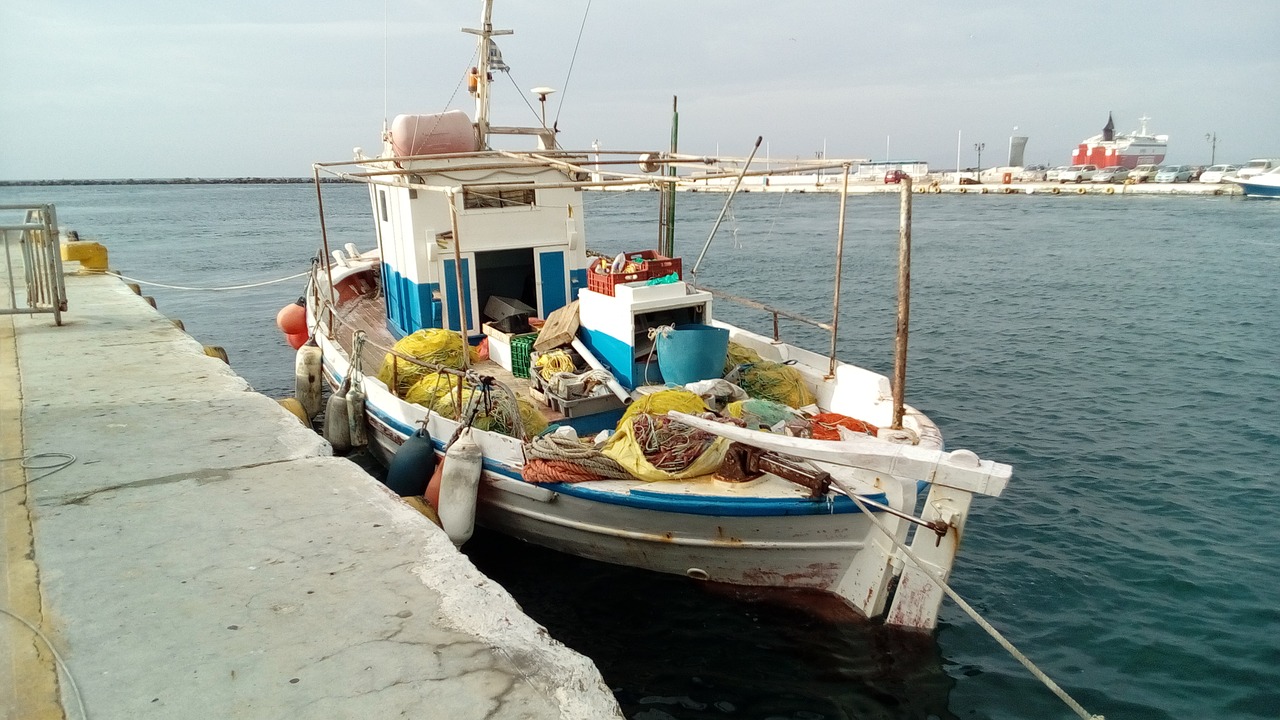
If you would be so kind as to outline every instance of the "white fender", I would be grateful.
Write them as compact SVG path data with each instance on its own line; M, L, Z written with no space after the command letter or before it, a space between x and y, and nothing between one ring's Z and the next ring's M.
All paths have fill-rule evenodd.
M349 453L352 447L348 425L348 406L346 393L346 386L331 395L326 406L324 424L324 435L332 447L335 455L344 455Z
M309 419L314 419L321 409L321 368L322 352L312 339L298 349L295 359L295 397L302 406Z
M460 546L470 538L474 529L476 503L483 458L481 451L471 437L471 428L464 428L459 437L447 450L441 480L439 505L438 509L442 527L455 545Z
M346 407L349 439L351 448L362 448L368 445L367 427L365 414L366 408L366 395L358 383L354 383L346 394Z

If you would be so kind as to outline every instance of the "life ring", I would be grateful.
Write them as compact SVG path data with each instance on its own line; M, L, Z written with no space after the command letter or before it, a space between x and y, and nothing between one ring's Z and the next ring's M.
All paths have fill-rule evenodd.
M941 189L939 185L934 185L932 188L932 192L935 194L941 193Z
M1013 188L1005 188L1003 192L1005 193L1003 194L1015 194L1017 191Z
M1224 192L1220 189L1216 189L1213 191L1213 195L1218 196L1222 195Z
M1105 191L1106 194L1114 194L1115 190L1113 187L1107 187Z
M1056 187L1051 188L1051 193L1057 195L1055 194L1060 194L1060 188Z
M981 195L982 194L988 194L989 190L988 188L984 187L980 190Z
M963 187L958 188L958 192L962 194L967 193L967 189Z
M1087 189L1082 187L1081 188L1077 188L1076 193L1082 195L1087 193Z

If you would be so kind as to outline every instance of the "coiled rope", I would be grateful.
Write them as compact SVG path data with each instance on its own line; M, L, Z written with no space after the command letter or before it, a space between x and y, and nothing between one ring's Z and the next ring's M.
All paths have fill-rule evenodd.
M36 481L53 474L75 463L78 459L74 454L59 452L47 452L24 456L5 458L0 460L6 462L16 460L21 460L20 466L25 470L47 470L47 471L22 483L0 490L1 494L27 486ZM48 458L59 458L56 462L49 464L36 464L36 460L42 460Z
M585 445L575 438L548 433L535 438L524 445L524 452L527 460L570 463L581 467L600 479L632 479L631 475L614 460L593 447ZM559 477L553 466L547 468L552 478L572 482L585 479L581 473L567 473L574 477Z
M833 478L832 483L856 504L859 508L893 543L904 555L983 629L1017 660L1037 679L1041 682L1083 720L1105 720L1104 716L1091 714L1019 650L986 620L947 583L926 568L925 564L883 524L853 490L840 481Z

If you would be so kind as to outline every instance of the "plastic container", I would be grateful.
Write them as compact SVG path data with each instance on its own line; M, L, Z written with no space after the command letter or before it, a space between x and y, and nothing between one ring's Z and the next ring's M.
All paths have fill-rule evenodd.
M530 356L534 342L538 338L538 333L523 334L511 337L511 371L514 376L520 378L529 378L531 362Z
M588 270L588 290L611 296L615 295L615 287L620 284L643 281L675 273L682 278L682 260L678 258L669 258L651 250L625 253L628 259L640 258L640 268L634 272L624 273L602 273L596 272L597 263Z
M729 341L728 329L699 324L677 326L674 330L659 331L656 342L656 349L659 368L665 382L680 385L698 381L723 377Z
M643 257L641 264L643 271L647 273L646 279L664 276L674 272L682 278L682 258L669 258L651 250L646 250L628 254L628 258Z
M588 271L588 290L610 296L615 295L615 287L620 284L648 280L650 276L644 271L628 273L599 273L593 269Z

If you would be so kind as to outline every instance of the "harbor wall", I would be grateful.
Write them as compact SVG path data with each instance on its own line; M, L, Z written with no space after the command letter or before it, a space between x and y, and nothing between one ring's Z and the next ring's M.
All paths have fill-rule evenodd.
M80 705L93 718L284 717L621 718L616 702L592 662L549 637L500 586L480 574L438 528L350 461L333 457L326 442L268 397L264 397L113 275L96 273L67 276L68 307L60 328L46 315L0 317L0 396L13 400L1 409L6 450L28 459L27 468L4 462L6 539L5 577L9 595L27 597L13 612L45 635L67 666L54 677L54 661L39 639L14 619L0 634L14 673L0 673L0 715L15 717L81 717Z

